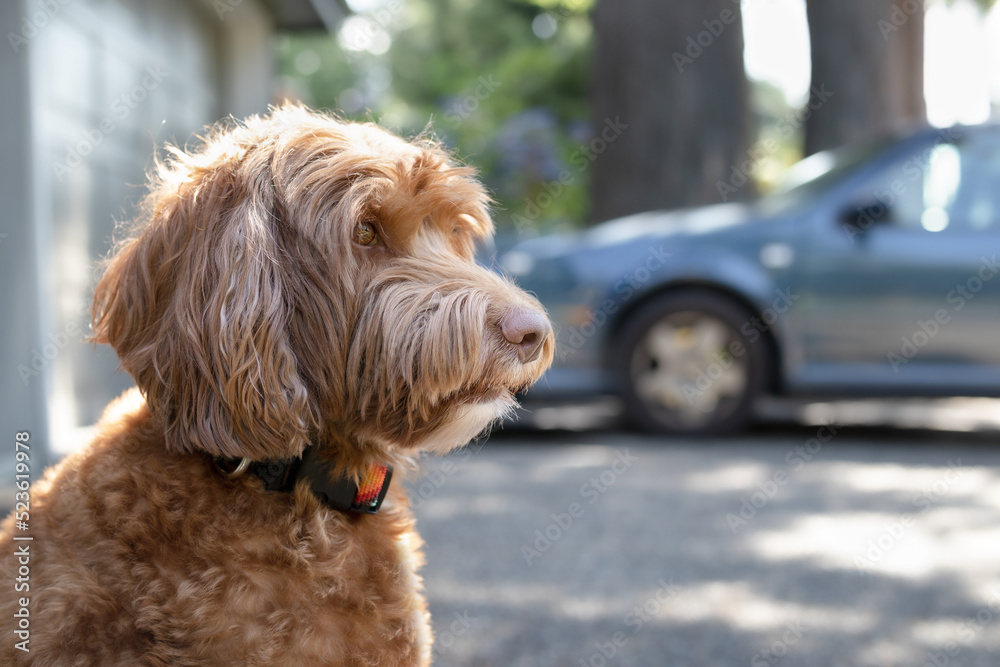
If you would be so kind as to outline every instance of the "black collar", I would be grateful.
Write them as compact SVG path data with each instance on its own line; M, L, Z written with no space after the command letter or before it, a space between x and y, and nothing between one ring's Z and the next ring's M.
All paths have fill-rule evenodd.
M228 478L235 478L247 473L253 474L262 480L268 491L292 492L299 480L307 480L312 492L320 501L337 510L372 514L377 513L387 493L393 470L391 466L374 464L367 468L358 485L352 477L333 474L328 464L320 460L315 446L309 446L300 458L276 460L252 461L248 459L215 459L216 467Z

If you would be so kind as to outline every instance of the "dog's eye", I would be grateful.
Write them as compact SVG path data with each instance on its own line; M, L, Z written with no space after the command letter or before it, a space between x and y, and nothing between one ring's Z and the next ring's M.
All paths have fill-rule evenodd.
M377 232L373 224L369 222L360 222L354 230L354 235L353 240L360 245L369 246L376 245L379 241Z

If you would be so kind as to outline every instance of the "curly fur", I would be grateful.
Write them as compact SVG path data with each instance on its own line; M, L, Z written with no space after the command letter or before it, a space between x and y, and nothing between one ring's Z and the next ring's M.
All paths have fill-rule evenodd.
M514 405L513 394L536 380L552 360L552 329L543 327L539 356L523 363L499 323L513 308L541 311L535 299L473 261L474 243L492 233L487 196L469 168L458 166L432 141L406 142L373 125L347 123L287 104L266 116L215 127L191 152L173 148L155 171L135 229L115 250L95 291L92 339L112 346L138 386L109 407L90 446L54 467L31 490L31 652L17 651L9 640L0 647L0 663L20 665L428 665L432 639L419 578L420 544L401 484L394 484L378 516L344 514L320 504L303 483L292 493L268 492L254 476L227 479L217 470L216 457L279 459L299 456L310 443L340 472L357 475L373 462L403 465L419 449L442 451L461 446ZM0 579L13 582L18 564L8 550L0 559ZM12 619L17 597L8 586L0 601L0 618ZM355 238L360 224L375 230L377 243L362 246ZM0 541L11 544L12 516L0 529Z

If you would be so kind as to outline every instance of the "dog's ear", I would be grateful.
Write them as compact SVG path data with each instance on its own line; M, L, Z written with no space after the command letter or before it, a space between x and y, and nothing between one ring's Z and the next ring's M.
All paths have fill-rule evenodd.
M162 167L144 206L144 227L112 256L93 298L93 341L110 344L145 396L153 415L164 425L167 447L177 451L203 451L223 457L285 458L301 454L316 420L287 332L291 310L291 268L278 243L278 224L288 224L275 219L276 197L265 151L252 149L234 156L187 156L177 151L172 165Z

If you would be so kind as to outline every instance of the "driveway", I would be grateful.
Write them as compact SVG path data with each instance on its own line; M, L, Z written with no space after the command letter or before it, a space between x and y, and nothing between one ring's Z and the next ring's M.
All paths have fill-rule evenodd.
M578 434L509 429L481 444L441 459L427 459L411 486L428 562L424 572L437 637L436 666L734 666L995 666L1000 663L1000 452L995 431L967 434L881 429L770 426L739 439L713 441L667 440L608 430Z

